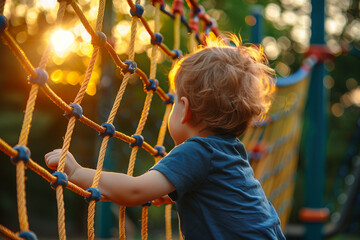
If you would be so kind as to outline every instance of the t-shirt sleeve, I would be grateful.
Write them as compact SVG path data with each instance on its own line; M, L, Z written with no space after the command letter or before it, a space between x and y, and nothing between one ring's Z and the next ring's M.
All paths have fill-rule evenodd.
M210 164L209 153L210 149L207 148L200 143L195 141L187 141L176 147L165 157L156 164L151 170L156 170L164 174L167 179L173 184L176 190L169 195L174 201L182 197L186 193L196 189L199 185L205 181L207 177Z

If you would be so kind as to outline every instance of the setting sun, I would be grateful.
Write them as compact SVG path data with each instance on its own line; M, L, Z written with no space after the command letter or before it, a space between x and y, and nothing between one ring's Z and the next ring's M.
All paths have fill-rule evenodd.
M70 32L65 30L60 29L56 31L51 35L51 42L53 46L56 53L62 55L65 50L73 43L75 39L73 33Z

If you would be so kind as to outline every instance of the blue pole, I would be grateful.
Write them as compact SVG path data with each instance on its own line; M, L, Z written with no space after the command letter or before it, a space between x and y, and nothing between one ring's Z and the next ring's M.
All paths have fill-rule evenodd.
M325 186L324 182L325 178L325 163L326 141L326 130L327 126L326 111L326 98L325 89L323 83L325 72L324 64L320 62L313 69L310 82L306 114L308 123L308 127L306 135L305 156L306 167L305 182L305 208L311 212L312 217L304 218L306 229L305 239L310 240L319 240L324 238L322 232L325 219L320 218L316 219L316 215L318 216L324 213L324 192ZM312 48L317 45L325 45L325 34L324 25L325 13L324 11L325 7L324 0L312 0L312 11L311 15L312 23L312 33L310 43Z
M256 5L252 7L250 11L251 11L251 15L255 18L255 22L256 21L254 26L252 26L251 31L251 43L258 45L261 44L262 37L263 33L263 16L262 18L263 9L261 6L257 5Z

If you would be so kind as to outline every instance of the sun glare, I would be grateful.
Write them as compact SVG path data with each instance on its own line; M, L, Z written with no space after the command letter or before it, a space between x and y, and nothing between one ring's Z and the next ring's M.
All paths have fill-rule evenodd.
M55 51L59 56L63 54L66 49L70 47L70 46L74 41L75 39L73 33L70 32L65 30L60 29L56 31L51 35L51 42L53 46Z

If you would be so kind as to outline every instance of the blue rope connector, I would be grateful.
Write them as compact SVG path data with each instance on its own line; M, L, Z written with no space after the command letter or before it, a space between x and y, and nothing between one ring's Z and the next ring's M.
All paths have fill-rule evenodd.
M0 15L0 35L6 30L8 25L7 20L5 17L6 16Z
M153 148L156 149L158 152L154 155L155 157L159 156L164 157L165 155L165 147L163 146L158 145Z
M167 94L166 95L170 98L167 100L163 101L165 105L169 104L173 104L174 102L174 95L169 93Z
M30 76L28 80L29 80L29 82L38 84L42 86L46 86L45 85L48 79L48 75L46 71L42 69L35 68L34 70L36 71L37 75L36 77L32 76Z
M82 116L83 112L82 108L79 104L75 103L72 103L68 105L73 108L71 113L64 112L64 116L69 119L74 116L75 117L77 118L75 119L80 119Z
M135 142L130 144L130 147L134 147L136 146L141 147L143 145L144 139L142 135L133 135L132 137L136 139L136 140Z
M130 13L132 17L137 16L135 17L141 18L144 12L144 8L140 5L139 4L135 4L136 10L134 13L130 8Z
M128 65L126 69L122 69L122 71L124 74L128 72L132 73L131 74L135 73L136 69L137 69L137 65L135 61L128 60L124 62L124 63Z
M149 201L147 202L141 205L143 206L141 207L150 206L152 205L152 201Z
M93 200L97 202L98 201L101 199L101 194L99 189L92 187L91 187L86 190L87 191L91 193L91 196L89 197L84 197L84 200L88 202L89 203Z
M160 45L162 43L163 37L160 33L154 33L155 37L155 39L151 39L151 44L156 45Z
M55 189L56 187L60 185L64 187L66 187L68 184L68 177L65 173L61 172L54 172L52 175L56 177L57 177L57 178L56 182L52 183L50 183L50 186Z
M97 32L97 36L94 38L92 38L91 43L94 45L101 47L105 46L106 42L107 42L107 38L105 34L106 33L101 32Z
M145 91L153 91L155 92L158 88L159 83L158 80L154 79L149 79L149 83L150 81L149 85L145 86Z
M177 49L172 50L172 52L176 54L172 57L173 60L182 58L183 54L181 50Z
M30 159L31 152L30 151L26 146L22 146L18 145L12 148L18 152L18 155L15 157L10 159L14 164L18 163L21 159L26 165Z
M99 133L99 134L103 139L106 136L113 137L115 133L115 128L113 124L109 123L105 123L101 125L101 126L106 128L105 132L100 133L102 132Z
M18 235L18 236L27 240L37 240L37 237L33 232L29 231L22 231L24 232L20 232Z

